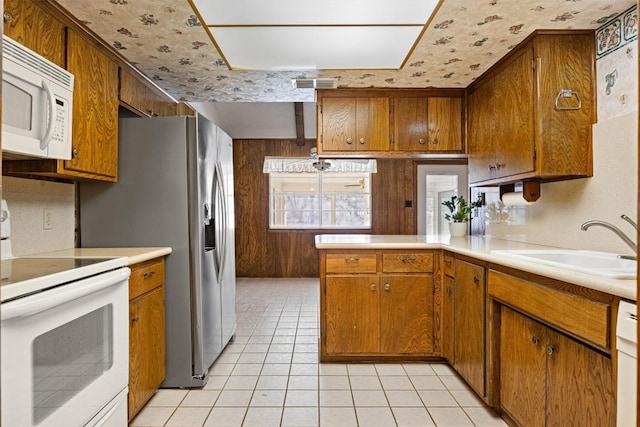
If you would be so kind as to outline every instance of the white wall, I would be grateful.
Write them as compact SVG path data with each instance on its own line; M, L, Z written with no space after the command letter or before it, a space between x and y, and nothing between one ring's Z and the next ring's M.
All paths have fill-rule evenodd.
M11 215L12 250L15 256L74 247L75 233L75 184L69 184L9 177L4 176L2 180L3 186L2 196L7 202ZM43 212L44 208L52 210L52 229L45 230L43 226Z

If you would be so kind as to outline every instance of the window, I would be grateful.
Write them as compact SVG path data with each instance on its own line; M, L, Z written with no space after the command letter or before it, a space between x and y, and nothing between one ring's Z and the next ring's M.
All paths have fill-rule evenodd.
M302 172L270 172L270 228L277 229L341 229L371 228L371 197L370 172L358 167L344 171L337 167L336 161L330 160L328 169L323 171L317 170L313 167L295 166ZM283 168L268 168L265 164L265 170L282 170ZM354 169L362 169L365 171L351 171Z

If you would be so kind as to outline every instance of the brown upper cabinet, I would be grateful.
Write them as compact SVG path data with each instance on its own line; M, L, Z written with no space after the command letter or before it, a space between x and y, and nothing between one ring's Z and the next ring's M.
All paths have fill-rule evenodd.
M536 31L470 86L468 98L468 147L470 180L472 184L499 184L525 179L539 179L549 181L592 176L592 148L591 128L596 119L595 96L595 39L592 31Z
M47 13L33 1L17 0L4 0L3 28L4 34L28 48L38 53L61 67L66 68L66 34L64 24Z
M389 97L337 97L335 98L324 98L322 102L318 107L319 111L320 137L319 152L376 152L389 150Z
M119 71L120 81L120 86L119 97L121 105L137 114L153 117L158 116L176 116L177 104L174 100L157 90L151 87L149 83L145 82L143 77L139 76L134 70L128 70L121 67Z
M426 153L463 153L463 109L464 91L455 89L439 90L403 90L379 89L355 90L321 90L317 91L318 117L318 154L368 154L373 156L390 154L407 155Z
M463 148L462 139L462 97L424 97L396 97L393 101L394 125L394 151L407 152L462 152Z

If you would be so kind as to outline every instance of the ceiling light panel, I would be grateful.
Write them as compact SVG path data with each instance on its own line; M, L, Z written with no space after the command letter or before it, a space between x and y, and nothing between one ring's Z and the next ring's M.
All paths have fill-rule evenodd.
M269 1L261 0L193 0L194 3L207 26L271 25L403 25L407 24L424 25L428 20L439 0L273 0Z
M398 69L406 57L423 27L392 26L394 27L244 27L238 28L232 27L210 28L213 36L232 69L245 70L302 70L325 69Z

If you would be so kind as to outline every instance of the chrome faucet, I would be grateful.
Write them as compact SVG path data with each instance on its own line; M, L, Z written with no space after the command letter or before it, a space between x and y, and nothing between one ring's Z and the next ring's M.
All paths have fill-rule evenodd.
M619 237L637 254L637 247L635 243L621 230L617 227L605 221L597 220L591 220L586 222L581 225L581 230L586 231L592 226L600 226L608 229L612 231ZM637 230L637 225L629 218L625 215L620 216L626 221L633 225Z

